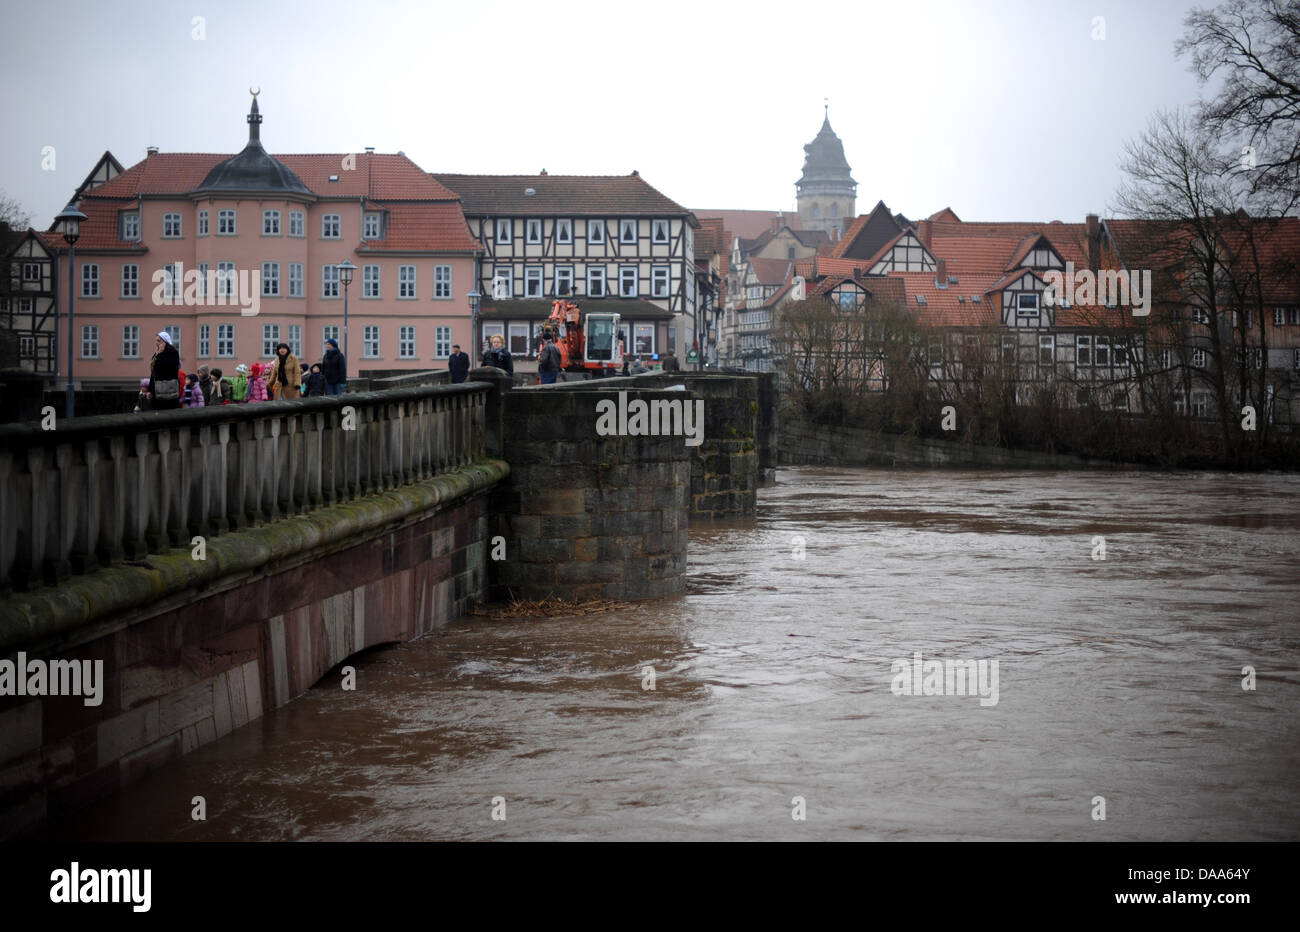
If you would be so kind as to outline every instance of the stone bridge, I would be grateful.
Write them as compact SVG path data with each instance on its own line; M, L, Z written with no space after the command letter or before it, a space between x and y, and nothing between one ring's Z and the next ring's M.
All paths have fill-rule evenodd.
M0 426L0 838L28 834L49 817L69 813L290 701L359 650L426 635L490 596L647 598L683 591L689 518L754 513L759 477L776 462L771 383L760 378L681 373L517 389L496 369L479 369L461 386L413 376L388 381L389 388L340 396L183 411L73 419L44 432L38 425ZM623 395L623 402L704 402L703 442L689 447L679 435L603 435L597 432L597 403ZM99 696L52 695L45 673L72 660L95 679Z

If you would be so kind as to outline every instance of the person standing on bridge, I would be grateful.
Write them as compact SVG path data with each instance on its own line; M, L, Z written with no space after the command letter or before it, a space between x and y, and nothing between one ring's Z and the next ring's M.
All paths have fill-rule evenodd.
M491 347L484 356L482 365L495 367L501 369L513 377L514 373L512 356L509 351L505 348L504 339L500 334L493 334L491 338Z
M663 372L675 372L680 371L680 363L677 359L673 350L669 349L663 354L661 362Z
M248 402L263 402L268 400L267 386L262 376L262 364L254 363L251 368L251 375L249 380L247 398Z
M337 341L331 337L325 341L325 351L321 365L326 384L326 395L342 395L347 383L346 358L339 350Z
M272 365L269 381L269 386L274 400L289 400L298 399L301 394L302 371L297 357L293 355L287 343L277 343L275 361Z
M154 354L151 361L151 372L146 393L153 410L175 410L181 407L182 388L180 381L180 361L178 352L171 342L171 335L166 331L161 331L156 337Z
M562 364L562 355L554 340L554 333L548 329L543 331L544 343L539 355L538 371L541 385L556 383Z
M451 354L448 360L451 383L462 383L466 381L471 364L469 356L461 350L460 345L453 345Z

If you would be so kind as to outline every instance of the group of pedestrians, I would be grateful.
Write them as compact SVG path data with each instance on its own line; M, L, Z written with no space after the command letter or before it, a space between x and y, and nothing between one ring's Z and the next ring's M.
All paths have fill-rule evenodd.
M286 343L278 343L273 362L237 366L234 377L227 379L222 369L201 365L196 372L184 373L180 367L179 353L166 330L156 336L149 377L140 379L140 392L135 411L168 410L308 397L343 394L347 382L346 361L334 339L325 340L322 360L309 366L299 361Z

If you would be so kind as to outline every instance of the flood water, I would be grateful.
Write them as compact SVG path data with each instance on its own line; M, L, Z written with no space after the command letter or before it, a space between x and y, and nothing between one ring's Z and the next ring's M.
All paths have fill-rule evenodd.
M1297 840L1300 833L1300 477L1271 475L1051 473L794 469L762 491L756 520L692 527L688 594L611 615L521 621L461 620L438 635L357 657L358 689L349 693L332 674L306 696L161 770L48 834L55 838L208 840L785 839ZM895 695L891 663L923 659L998 661L997 704L981 704L980 695ZM207 798L207 822L189 818L196 794ZM1255 690L1242 690L1244 666L1255 668ZM802 797L807 820L792 819L793 797ZM504 798L505 820L493 820L493 797ZM1093 559L1096 536L1104 537L1105 560ZM1105 821L1092 818L1098 796L1105 799ZM646 666L654 667L654 690L643 688Z

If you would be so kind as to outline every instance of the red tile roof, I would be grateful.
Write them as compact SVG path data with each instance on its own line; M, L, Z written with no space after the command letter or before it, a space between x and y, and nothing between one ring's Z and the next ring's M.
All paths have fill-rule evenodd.
M889 272L886 277L901 281L906 291L904 303L907 310L920 325L936 327L963 327L968 328L988 326L1000 323L1001 317L999 300L991 301L983 295L1001 276L995 275L972 275L962 278L958 284L940 288L936 285L934 272ZM926 305L917 305L916 295L924 296ZM972 294L981 296L980 304L972 302Z
M751 265L758 280L764 285L776 285L785 281L787 277L787 272L791 264L789 259L773 259L752 257L745 261Z
M460 196L467 214L476 216L491 215L606 216L689 216L690 212L655 189L637 174L614 176L518 175L480 175L437 173L433 177Z

